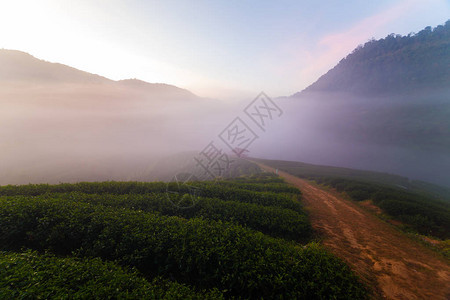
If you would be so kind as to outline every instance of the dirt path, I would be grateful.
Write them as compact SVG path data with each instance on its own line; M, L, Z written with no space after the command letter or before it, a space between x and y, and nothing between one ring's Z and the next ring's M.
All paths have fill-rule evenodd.
M343 259L367 282L376 288L377 298L398 299L450 299L450 266L444 259L434 252L408 237L390 225L385 223L369 212L350 201L331 191L326 191L307 181L281 171L277 172L288 182L301 189L303 196L303 202L310 215L312 226L324 237L323 244L335 254ZM268 171L274 171L274 169L258 163L260 167Z

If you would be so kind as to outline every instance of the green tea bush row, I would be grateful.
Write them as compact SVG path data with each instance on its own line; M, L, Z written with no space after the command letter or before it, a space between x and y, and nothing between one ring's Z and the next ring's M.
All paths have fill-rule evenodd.
M131 194L164 193L168 190L183 194L192 192L191 186L196 187L196 195L212 198L219 198L225 200L231 200L248 203L252 203L267 206L276 206L291 209L300 213L304 212L303 211L299 202L294 200L292 195L288 194L279 194L271 192L257 192L231 187L220 186L213 183L193 183L189 185L181 185L179 186L174 183L169 184L161 182L146 183L138 182L109 182L95 183L84 182L75 184L67 184L49 185L45 184L14 186L6 186L0 187L0 195L9 196L17 195L32 196L42 195L48 193L56 193L79 192L91 194L114 194L118 195Z
M217 198L225 200L256 204L264 206L273 206L288 209L290 209L299 213L304 213L301 203L297 199L297 195L269 192L259 192L236 188L231 186L227 187L214 184L208 184L205 183L196 191L196 195L211 198ZM188 189L184 189L179 192L188 192Z
M284 179L273 173L267 172L263 172L259 173L245 176L237 177L231 179L227 179L227 181L239 182L254 183L285 183Z
M288 193L300 195L300 190L294 187L290 186L285 183L249 183L245 182L223 181L218 181L214 184L221 186L230 187L254 191L265 192L265 191L279 193Z
M45 184L33 184L16 186L12 185L4 186L0 187L0 195L9 196L17 195L34 196L42 195L48 193L56 193L79 192L91 194L115 194L119 195L126 194L142 194L156 192L165 192L167 189L167 184L163 182L116 182L112 181L110 182L84 182L73 184L68 184L66 183L53 185Z
M105 262L98 258L60 258L49 254L41 255L34 251L21 252L23 253L0 252L0 299L223 299L223 295L216 291L198 293L188 286L158 278L148 281L141 276L136 270L128 270L112 262Z
M269 237L263 234L233 224L196 218L187 220L179 217L170 217L130 210L105 207L78 202L47 199L32 199L25 197L17 197L12 200L0 199L0 247L13 250L25 247L38 250L48 249L58 254L65 255L73 253L85 257L98 257L108 260L114 260L123 265L134 267L149 277L161 276L202 289L218 288L226 291L226 296L238 296L243 298L326 299L363 299L366 292L350 269L341 261L314 244L301 248L282 240Z
M69 193L64 194L52 194L46 197L51 198L65 199L120 208L120 207L151 212L158 212L164 215L177 216L187 218L202 217L214 220L218 220L235 222L245 227L251 228L272 236L291 240L306 241L311 237L312 229L309 220L306 215L288 209L231 201L226 201L218 199L200 197L194 205L186 209L180 208L169 201L165 193L155 194L130 194L124 195Z

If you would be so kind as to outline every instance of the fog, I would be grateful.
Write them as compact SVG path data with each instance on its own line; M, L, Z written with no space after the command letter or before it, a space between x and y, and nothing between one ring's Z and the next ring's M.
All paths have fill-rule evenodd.
M252 157L301 161L310 163L388 172L435 183L450 186L450 112L450 91L425 91L421 94L373 97L323 93L301 93L299 97L281 98L274 100L284 113L266 119L266 128L259 128L243 111L254 98L233 102L199 97L185 90L165 84L151 84L136 80L114 81L64 66L40 61L22 52L2 50L0 77L0 184L48 183L111 180L148 180L165 179L194 154L199 152L213 140L223 151L231 151L217 136L238 116L254 131L258 138L246 147Z
M450 104L449 91L402 96L368 97L326 93L304 94L299 98L278 99L279 104L285 112L281 119L272 126L253 150L253 155L268 158L301 161L316 164L337 166L386 172L444 185L450 185Z
M70 182L86 180L123 180L142 179L143 173L150 177L148 169L166 157L184 151L201 150L228 122L231 105L220 101L179 94L167 95L167 91L161 95L144 89L140 91L134 86L117 84L97 85L65 84L61 85L8 83L0 86L0 156L0 184L14 184L48 182Z

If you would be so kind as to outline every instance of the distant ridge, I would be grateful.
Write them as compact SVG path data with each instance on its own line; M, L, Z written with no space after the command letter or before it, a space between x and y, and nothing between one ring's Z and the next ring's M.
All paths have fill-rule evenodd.
M0 83L7 82L45 83L52 84L70 83L81 84L108 84L112 85L125 86L136 89L141 89L149 93L164 93L172 95L176 94L185 98L195 98L198 97L189 91L172 85L160 83L150 83L136 79L130 79L115 81L99 75L93 74L65 65L58 63L53 63L38 59L28 53L16 50L0 49Z
M121 80L117 81L117 83L123 85L137 89L151 90L154 92L165 92L169 91L183 93L187 96L192 97L197 97L196 95L189 91L175 86L163 83L151 83L137 79L124 79L126 80Z
M58 63L53 63L38 59L31 55L22 51L12 50L0 49L0 63L1 67L0 72L0 81L20 81L41 82L39 83L48 82L92 83L106 83L112 81L104 77L86 72Z

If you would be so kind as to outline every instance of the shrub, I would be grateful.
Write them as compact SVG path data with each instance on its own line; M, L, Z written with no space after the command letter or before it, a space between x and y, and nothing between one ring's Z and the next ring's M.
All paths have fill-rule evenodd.
M219 220L233 222L262 232L271 236L300 241L305 241L309 239L312 232L312 228L306 215L287 209L270 206L262 206L254 204L231 201L226 201L219 199L202 197L198 199L194 206L187 209L179 208L169 201L165 193L159 194L148 194L114 195L106 194L98 195L94 194L72 193L66 194L51 194L46 198L64 199L113 207L121 208L127 208L149 212L158 212L164 215L173 216L178 216L186 218L202 217L213 220ZM185 195L177 195L182 198Z
M85 257L100 257L107 260L115 260L124 265L135 267L148 277L161 276L194 286L199 289L217 288L221 290L227 290L226 295L247 298L285 298L294 299L333 298L337 299L346 298L362 299L366 292L355 276L346 265L315 244L310 245L303 249L285 241L271 238L263 234L230 223L218 222L196 218L188 220L176 217L168 217L150 213L98 206L77 202L35 198L18 197L11 201L0 199L0 244L2 248L15 249L26 247L38 250L49 249L55 253L64 255L73 253Z
M153 279L149 282L139 275L137 271L125 269L112 262L104 262L98 258L86 258L82 259L72 258L59 258L49 254L40 255L36 252L29 251L21 253L0 252L0 299L127 299L223 299L223 295L218 290L198 293L188 286L158 278Z

